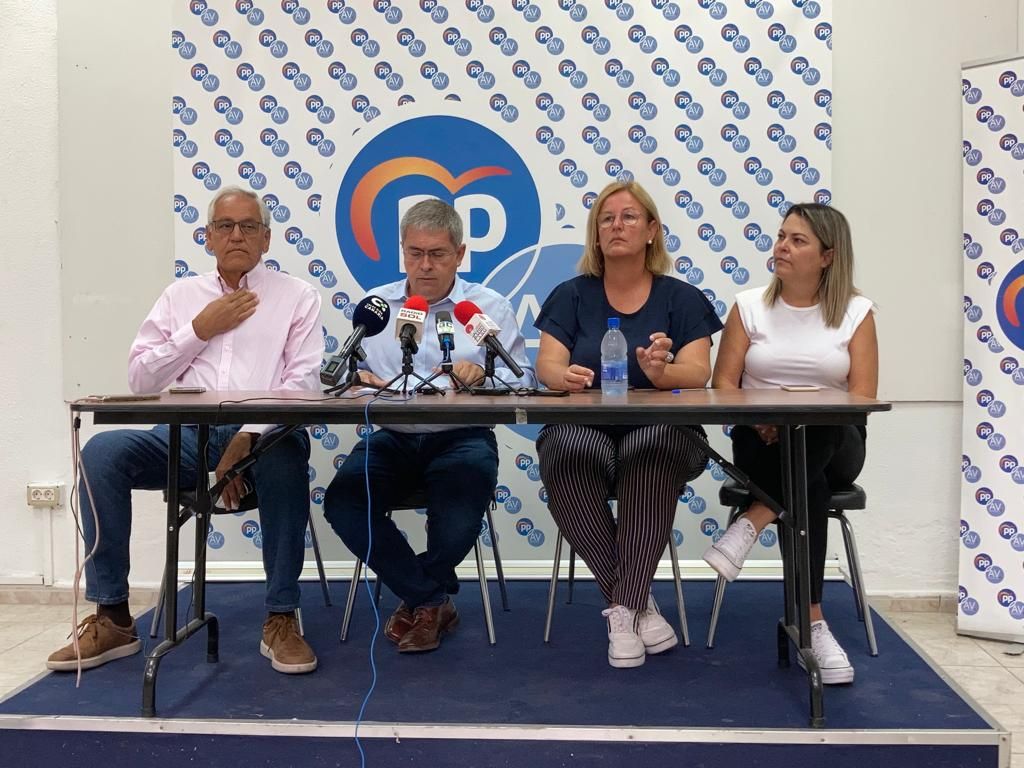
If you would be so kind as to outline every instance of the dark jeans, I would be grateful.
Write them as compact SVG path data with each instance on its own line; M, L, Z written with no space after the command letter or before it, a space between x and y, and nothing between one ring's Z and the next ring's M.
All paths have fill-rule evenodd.
M135 489L158 490L166 488L169 428L163 424L148 431L125 429L100 433L91 438L82 451L82 461L98 512L99 544L94 557L86 566L87 599L102 605L115 605L128 599L129 543L132 520L131 490ZM302 429L283 439L253 465L246 474L258 494L262 540L262 555L267 578L266 609L287 612L299 606L299 579L304 559L306 526L309 518L308 462L310 451L309 437ZM182 428L180 487L195 488L198 453L197 428L187 426ZM223 450L238 431L240 425L211 427L207 457L211 471L216 466ZM84 478L79 483L81 514L87 553L98 535Z
M367 563L387 587L411 608L443 599L445 594L457 588L455 569L473 547L481 529L481 523L497 482L498 454L494 433L490 428L474 427L431 433L404 433L386 429L377 429L354 447L328 488L324 501L325 517L352 553ZM385 516L387 512L419 489L425 490L427 505L427 551L417 556L395 523ZM369 535L368 518L372 520L372 548L367 559ZM368 516L367 488L368 484L372 502Z
M806 436L809 543L811 566L811 603L820 603L822 599L825 560L827 552L828 508L832 490L849 486L859 474L865 461L865 433L858 427L847 425L843 426L806 426ZM734 462L750 479L770 496L783 503L780 444L765 445L753 428L737 425L732 432Z

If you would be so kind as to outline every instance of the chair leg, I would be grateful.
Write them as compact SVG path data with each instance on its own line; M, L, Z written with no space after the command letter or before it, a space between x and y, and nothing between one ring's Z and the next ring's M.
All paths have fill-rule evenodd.
M481 594L482 603L488 637L489 643L493 647L496 643L496 638L494 626L484 559L483 554L483 546L478 536L475 542L475 551Z
M302 612L300 607L296 607L295 611L295 615L297 620L299 633L300 636L304 637L304 626L302 616Z
M721 607L724 598L724 594L727 583L724 577L718 576L716 582L715 591L707 639L706 644L706 648L710 649L714 647L714 640Z
M166 587L165 580L162 578L158 595L158 599L154 611L154 615L151 624L149 636L154 639L158 636L163 613L165 597L165 591Z
M353 574L348 591L340 634L339 642L345 642L347 638L361 575L363 564L357 557Z
M718 576L716 580L715 592L714 596L708 633L706 644L706 648L711 649L714 647L714 640L717 628L721 607L724 600L724 594L727 583L724 577ZM740 510L737 506L730 509L729 526L739 517Z
M332 606L327 580L320 550L317 535L311 514L306 524L311 534L311 541L325 605L327 608Z
M568 556L569 562L568 585L568 596L565 604L570 604L573 602L575 582L575 576L576 556L571 544L570 543Z
M488 528L491 532L491 542L496 572L502 603L502 609L506 612L510 610L509 605L506 585L501 558L498 545L498 538L493 523L492 510L493 502L486 508L486 515Z
M845 514L840 511L837 517L840 523L842 530L851 572L851 578L864 623L870 653L873 657L878 655L877 645L870 608L868 601L855 538L851 524Z
M672 534L670 531L669 542L677 609L679 621L684 647L688 647L690 643L682 586L682 582L680 568L678 558L678 551Z
M555 547L551 579L549 585L546 617L543 640L545 644L549 642L550 633L557 589L561 553L563 537L560 531L557 532L555 543Z

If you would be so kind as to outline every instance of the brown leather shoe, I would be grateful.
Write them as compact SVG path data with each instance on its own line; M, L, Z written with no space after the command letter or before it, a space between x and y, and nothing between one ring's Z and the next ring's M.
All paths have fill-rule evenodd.
M402 601L386 622L384 631L387 638L396 644L399 644L404 636L412 627L414 623L414 619L413 612Z
M284 674L298 674L311 672L317 668L317 658L310 647L299 633L298 622L294 614L272 614L265 621L260 648L261 654L271 660L273 669Z
M77 628L79 650L81 655L81 668L85 670L97 667L110 661L137 653L141 647L134 620L129 627L115 625L109 617L99 617L92 615L84 619ZM46 663L48 669L59 671L76 671L78 667L74 643L71 643L50 655Z
M453 601L449 599L444 603L438 606L418 606L413 613L414 624L404 635L398 645L399 651L403 653L410 653L430 651L439 647L442 635L453 630L459 624L459 617Z

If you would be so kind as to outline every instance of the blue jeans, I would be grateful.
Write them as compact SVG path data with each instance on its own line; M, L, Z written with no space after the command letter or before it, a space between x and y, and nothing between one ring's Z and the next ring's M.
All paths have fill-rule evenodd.
M458 587L454 568L468 555L480 533L482 519L493 496L497 476L498 458L496 440L490 428L472 427L434 433L409 434L380 428L355 446L329 486L324 501L325 516L347 547L377 573L382 582L411 608L438 601ZM427 551L417 556L387 512L417 489L425 489L427 504ZM371 492L372 550L368 557L367 473Z
M129 546L132 518L131 493L132 489L159 490L166 488L169 428L162 424L148 431L127 429L99 433L90 439L82 451L82 460L98 513L100 543L93 559L86 565L87 599L101 605L115 605L128 599ZM308 435L301 429L278 442L245 473L257 493L262 534L262 555L267 579L266 608L271 611L287 612L299 606L299 580L304 558L305 532L309 516L308 461L310 452ZM198 451L196 426L182 427L180 488L195 488ZM239 425L211 427L207 456L211 472L223 451L239 429ZM84 478L79 483L81 515L87 552L92 548L98 534Z

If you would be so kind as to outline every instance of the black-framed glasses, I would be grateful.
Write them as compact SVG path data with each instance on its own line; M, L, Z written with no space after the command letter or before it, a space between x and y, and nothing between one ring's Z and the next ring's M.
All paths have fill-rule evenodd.
M261 222L253 220L234 221L229 219L215 220L209 224L210 229L216 234L223 237L229 236L237 226L245 237L252 237L258 234L264 226Z

